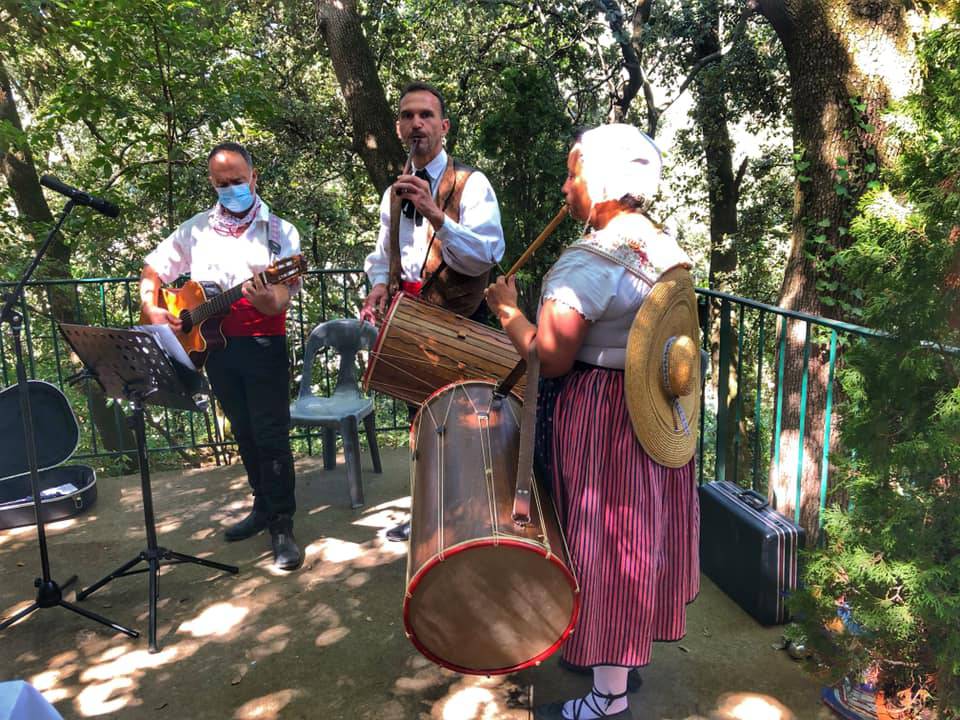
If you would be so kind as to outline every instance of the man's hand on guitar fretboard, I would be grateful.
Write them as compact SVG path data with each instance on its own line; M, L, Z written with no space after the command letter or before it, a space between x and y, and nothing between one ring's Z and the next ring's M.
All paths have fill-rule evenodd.
M290 294L286 285L282 282L275 284L268 284L260 273L242 284L242 296L247 300L258 310L265 315L271 316L281 313L289 302Z
M148 305L143 308L142 312L143 318L150 322L141 324L169 324L174 331L180 331L182 327L181 319L165 309L154 305Z

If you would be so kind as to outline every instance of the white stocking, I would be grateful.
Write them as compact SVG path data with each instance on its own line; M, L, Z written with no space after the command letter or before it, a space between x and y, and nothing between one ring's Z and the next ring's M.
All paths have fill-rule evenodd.
M567 720L594 720L616 714L627 708L628 704L626 695L628 668L616 666L594 666L593 671L594 680L592 691L584 697L566 702L563 708L563 717ZM623 695L614 699L606 698L602 695Z

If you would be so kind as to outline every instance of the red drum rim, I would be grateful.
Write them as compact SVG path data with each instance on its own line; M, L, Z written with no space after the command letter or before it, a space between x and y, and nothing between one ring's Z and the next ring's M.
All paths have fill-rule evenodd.
M501 538L495 543L485 538L462 543L444 553L443 559L439 554L435 555L422 566L407 585L403 606L403 618L405 634L420 653L433 662L456 672L469 675L502 675L522 670L537 665L555 653L572 632L579 616L581 604L579 586L576 579L564 563L553 552L548 556L541 546L526 541L509 538ZM503 668L481 669L462 667L437 656L420 642L412 628L409 613L410 601L420 582L427 572L446 558L479 547L487 547L495 544L507 546L535 553L546 559L561 570L573 593L573 607L570 620L560 637L549 647L523 663Z

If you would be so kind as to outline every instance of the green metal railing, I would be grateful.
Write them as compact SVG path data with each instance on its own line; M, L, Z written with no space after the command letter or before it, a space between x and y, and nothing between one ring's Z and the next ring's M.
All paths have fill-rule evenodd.
M78 279L35 281L28 283L20 309L24 317L23 340L26 370L29 378L50 381L64 391L76 413L81 429L81 442L74 459L82 460L99 459L107 465L112 457L129 456L133 448L116 442L125 435L124 418L119 406L111 402L109 406L113 419L114 449L107 449L103 435L103 418L95 425L92 418L96 388L87 381L75 386L67 382L80 368L69 359L70 349L60 335L53 316L69 316L69 322L105 326L126 327L137 323L139 314L138 277L107 277ZM302 292L295 297L287 316L289 352L292 378L298 383L307 336L316 323L339 317L356 317L367 288L364 272L354 269L309 270ZM147 406L149 453L157 454L207 450L219 465L223 460L223 453L233 445L224 428L215 400L205 413L183 412ZM387 397L377 396L376 405L378 430L406 430L405 407ZM329 393L336 381L336 354L326 350L322 361L316 362L314 380L322 392ZM0 379L5 387L16 381L11 337L0 335ZM320 434L309 428L297 428L290 438L304 444L307 453L312 453ZM14 283L0 283L0 295L12 288Z
M780 456L785 402L783 392L788 356L787 334L789 321L802 323L803 336L798 438L805 438L809 416L808 399L811 351L815 344L829 343L828 374L822 436L821 474L819 506L821 511L825 507L827 495L830 439L832 428L835 369L841 340L853 337L880 339L885 334L864 327L789 310L712 290L698 289L702 319L709 317L708 306L719 313L719 332L718 367L714 377L716 385L716 408L711 408L707 401L708 392L703 393L702 417L714 412L716 429L713 435L713 478L717 480L729 479L762 491L766 465L763 461L764 448L773 447L773 467L778 475L782 463L790 460ZM740 456L745 382L753 367L757 370L751 379L754 386L750 477L744 477L736 464ZM799 442L794 472L795 498L794 520L799 522L804 458L804 442ZM779 358L774 372L772 397L764 398L764 359ZM710 439L701 425L699 479L703 483ZM735 404L728 403L731 375L738 384ZM752 345L754 358L745 358L745 347ZM763 430L767 420L773 425L765 439ZM732 434L732 452L728 452L725 439ZM733 312L738 314L736 335L733 329ZM727 454L733 457L733 468L727 468ZM777 349L771 340L777 336L779 340ZM732 433L727 429L731 420L734 424ZM704 338L708 337L707 328L703 326Z
M811 347L829 342L829 376L824 417L820 505L825 505L833 408L834 369L841 344L848 337L880 338L883 334L858 326L783 309L717 291L697 289L704 323L713 310L719 321L719 343L716 350L717 366L703 395L698 459L699 478L729 479L762 491L770 461L766 456L772 447L774 468L791 460L780 453L784 405L783 382L787 359L787 322L803 323L802 378L799 413L801 438L808 422L807 400ZM138 311L137 277L38 281L29 283L21 310L24 315L24 341L28 376L56 383L68 396L74 408L86 408L77 414L83 433L76 459L107 458L128 454L132 448L108 449L90 416L94 408L94 389L89 386L71 386L65 381L78 369L68 358L69 353L52 318L55 306L61 318L68 310L73 322L120 327L137 323ZM337 317L356 317L367 288L365 276L358 268L311 270L287 315L292 378L298 382L307 335L314 324ZM214 405L205 413L187 413L149 407L149 449L153 454L208 450L219 464L224 450L232 446ZM402 431L406 426L405 406L381 395L376 400L378 430ZM0 337L0 378L5 386L15 381L9 337ZM330 392L336 377L335 358L325 356L314 379L323 392ZM309 430L297 429L292 438L311 454L319 436ZM795 472L798 499L804 462L803 443L799 444ZM123 436L123 415L118 405L111 405L117 438ZM746 409L747 385L753 385L752 413ZM737 382L735 401L731 405L731 377ZM0 293L12 287L12 283L0 283ZM749 451L749 462L739 462ZM753 436L743 437L744 426Z

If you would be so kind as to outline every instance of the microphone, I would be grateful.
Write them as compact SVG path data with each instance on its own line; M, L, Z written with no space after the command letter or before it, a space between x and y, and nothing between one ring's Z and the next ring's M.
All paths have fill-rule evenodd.
M51 175L43 175L39 180L42 185L73 200L76 204L87 206L113 219L119 215L119 207L103 199L87 193L66 184Z

